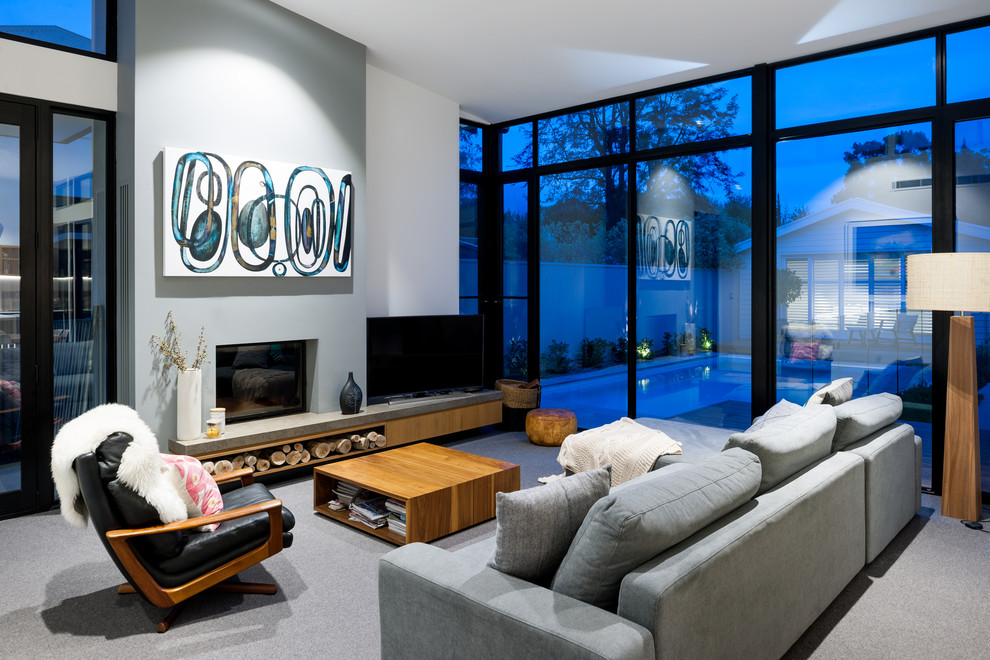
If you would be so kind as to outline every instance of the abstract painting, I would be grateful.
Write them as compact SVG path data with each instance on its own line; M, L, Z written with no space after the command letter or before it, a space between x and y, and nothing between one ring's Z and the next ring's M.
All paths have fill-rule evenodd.
M689 220L658 217L651 215L639 214L637 220L638 246L637 264L640 275L643 279L687 281L691 279L691 269L693 265L693 222Z
M340 170L237 157L201 151L164 148L163 153L164 188L163 241L164 276L350 277L353 235L354 193L351 173Z

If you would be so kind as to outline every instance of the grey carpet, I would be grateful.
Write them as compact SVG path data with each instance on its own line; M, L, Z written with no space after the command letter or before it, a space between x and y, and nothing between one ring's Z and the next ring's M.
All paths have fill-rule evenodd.
M163 612L135 596L119 596L115 587L122 580L92 530L70 528L55 511L0 522L0 545L4 554L0 567L0 642L4 658L132 658L152 654L178 658L221 657L235 654L247 657L343 657L360 659L379 657L376 562L392 545L313 513L311 479L303 477L271 486L297 516L294 546L241 574L244 580L276 582L280 591L276 596L205 594L192 598L171 630L161 636L153 630ZM983 655L980 634L990 612L989 536L937 515L938 499L925 495L923 510L871 566L866 567L788 654L788 658L971 658ZM520 463L523 487L537 486L536 478L559 472L557 449L531 445L523 434L489 432L447 443L462 450ZM444 548L461 547L494 533L493 520L433 542Z

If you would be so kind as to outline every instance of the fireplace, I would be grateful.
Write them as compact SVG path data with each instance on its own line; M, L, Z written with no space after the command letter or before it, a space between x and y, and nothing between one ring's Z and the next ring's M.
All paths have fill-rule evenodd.
M215 353L216 379L216 406L226 408L226 421L230 422L289 414L305 411L305 341L280 341L279 342L218 345Z

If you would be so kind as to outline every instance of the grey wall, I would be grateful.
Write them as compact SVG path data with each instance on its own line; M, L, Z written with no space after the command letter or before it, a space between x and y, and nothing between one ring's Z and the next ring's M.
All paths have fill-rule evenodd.
M120 49L118 146L121 193L127 196L121 210L121 278L132 278L122 285L121 401L131 403L157 434L163 447L175 432L175 373L158 368L149 337L163 330L166 315L171 309L191 355L200 326L204 325L211 356L216 344L305 338L314 347L310 409L319 413L338 410L337 398L350 370L363 388L365 382L366 252L366 140L365 47L263 0L120 0L120 21L133 21L134 40L124 39ZM162 276L162 149L167 146L241 155L256 155L257 159L351 170L356 190L353 274L350 278L166 278ZM210 408L215 399L213 365L206 365L203 375L203 407ZM122 23L120 33L125 35L130 27Z

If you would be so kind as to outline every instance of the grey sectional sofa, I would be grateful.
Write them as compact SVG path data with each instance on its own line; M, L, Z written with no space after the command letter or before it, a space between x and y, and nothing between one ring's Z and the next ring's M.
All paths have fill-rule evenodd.
M659 465L651 472L619 486L592 504L551 581L523 579L490 567L501 529L496 536L455 552L415 543L385 554L378 570L383 658L776 658L784 654L866 563L870 562L920 509L920 442L910 426L895 421L900 414L900 399L883 393L833 406L811 405L781 420L729 436L722 451L701 451L695 457L685 441L685 461Z

